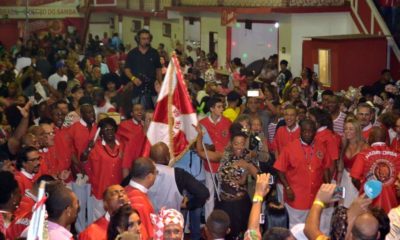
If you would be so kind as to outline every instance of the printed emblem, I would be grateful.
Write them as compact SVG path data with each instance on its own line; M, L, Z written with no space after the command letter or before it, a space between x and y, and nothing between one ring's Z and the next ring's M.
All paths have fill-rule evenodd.
M378 159L371 167L370 174L369 174L372 178L372 176L377 180L381 181L383 185L384 184L389 184L393 181L394 177L394 169L393 165L390 161L383 159Z

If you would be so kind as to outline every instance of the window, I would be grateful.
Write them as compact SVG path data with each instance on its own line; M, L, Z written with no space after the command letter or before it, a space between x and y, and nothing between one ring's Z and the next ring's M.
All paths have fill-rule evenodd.
M170 23L163 23L162 28L162 32L164 37L171 37L172 27Z
M132 24L131 31L133 32L137 32L141 30L141 21L137 20L132 20Z
M331 53L330 49L319 49L318 52L318 64L319 80L322 84L322 85L326 87L330 87L331 85Z

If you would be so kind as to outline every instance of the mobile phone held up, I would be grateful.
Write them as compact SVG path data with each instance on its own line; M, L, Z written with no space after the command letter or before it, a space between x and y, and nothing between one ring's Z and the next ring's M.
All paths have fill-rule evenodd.
M345 197L345 188L340 186L339 186L337 187L336 187L332 198L337 200L342 199L346 198Z
M255 89L251 90L248 90L247 93L247 97L259 97L260 93L258 89L253 90Z

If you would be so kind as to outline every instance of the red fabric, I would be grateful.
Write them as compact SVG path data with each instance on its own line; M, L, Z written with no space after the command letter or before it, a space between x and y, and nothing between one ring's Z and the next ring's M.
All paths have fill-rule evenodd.
M351 170L350 174L352 178L360 180L361 184L360 193L363 193L363 186L365 182L371 179L382 181L383 187L381 194L373 201L372 205L382 207L387 214L392 208L399 206L396 196L395 182L397 176L400 171L400 167L399 154L391 150L386 144L382 143L383 144L373 144L370 148L366 149L358 154Z
M58 172L57 169L58 163L58 159L57 159L55 150L54 146L50 147L49 147L47 152L41 152L40 154L45 163L46 167L47 168L46 173L53 176L57 176Z
M179 64L176 57L172 57L168 67L168 71L162 84L152 122L147 133L147 137L150 143L154 144L161 141L170 146L170 150L174 156L178 156L188 149L190 143L195 141L197 133L192 125L198 125L197 120L196 113L192 105L190 97L186 86L183 77ZM172 133L171 138L170 135L164 133Z
M18 207L18 208L14 214L15 218L14 220L7 229L7 232L6 239L15 239L19 238L21 234L29 225L29 221L31 220L32 216L32 209L35 203L35 202L31 197L24 195Z
M0 233L1 233L5 235L6 233L6 228L4 219L1 212L0 215Z
M320 144L326 149L327 161L329 161L328 166L332 166L334 160L338 160L339 158L339 150L340 144L337 140L337 138L334 133L330 130L328 129L324 129L324 130L317 132L315 138L316 144Z
M139 213L141 221L141 231L142 239L150 239L154 237L154 229L151 221L150 214L155 212L151 202L147 195L139 190L128 185L125 189L125 190L133 208L137 210Z
M118 128L117 136L121 141L125 147L123 159L122 167L130 169L134 160L141 156L141 152L143 148L146 138L145 134L143 130L143 126L139 124L135 124L132 119L131 119L121 122Z
M68 133L69 129L68 128L64 128L60 129L55 128L54 147L57 160L57 165L55 169L56 173L58 174L65 170L70 170L71 165L72 151L71 142L69 138L68 137Z
M94 146L88 157L88 160L85 166L86 172L89 178L89 181L92 185L92 194L98 199L102 199L102 195L108 186L118 184L122 181L122 162L123 148L122 144L120 145L115 145L114 149L111 149L107 144L103 146L101 141L97 141Z
M295 198L292 202L288 200L285 193L285 202L295 209L303 210L310 209L315 196L323 182L323 175L324 169L328 168L328 162L325 155L325 149L321 144L316 143L311 146L302 144L300 139L296 139L287 145L280 154L274 165L276 169L285 174L287 180L289 185L294 192Z
M17 180L21 194L24 194L25 192L25 190L32 189L32 188L34 181L35 177L34 179L30 179L28 178L19 171L18 170L15 174L15 179Z
M287 127L285 126L281 126L283 127L279 127L274 137L274 139L271 146L272 146L272 150L276 151L279 154L284 148L287 145L291 142L295 140L300 138L300 129L297 125L297 129L295 131L289 132Z
M117 54L112 54L114 55L107 56L106 59L106 63L108 66L109 70L111 73L115 73L119 68L119 61L118 57L119 58Z
M220 152L224 152L225 148L229 143L230 136L229 129L231 125L231 121L225 117L221 116L221 119L215 124L211 122L209 117L203 118L200 122L201 125L205 127L215 147L216 151ZM213 173L218 172L219 162L211 162L211 172L207 162L208 161L204 161L204 165L206 170Z
M347 154L343 154L343 160L345 169L349 170L351 169L358 154L354 155L353 157L349 159L346 155Z
M69 128L68 134L69 132L69 138L71 142L73 152L77 158L79 160L81 155L87 147L89 143L94 137L96 133L97 129L97 124L93 124L90 132L87 127L86 127L79 122L81 121L79 121L75 123Z
M395 137L392 142L390 147L391 147L392 150L400 153L400 139L397 137Z
M78 237L79 240L107 240L107 230L109 223L105 217L102 217L96 221L88 226L85 230L80 233Z
M367 130L363 130L362 132L362 136L364 139L364 140L368 142L369 135L372 129L372 127Z

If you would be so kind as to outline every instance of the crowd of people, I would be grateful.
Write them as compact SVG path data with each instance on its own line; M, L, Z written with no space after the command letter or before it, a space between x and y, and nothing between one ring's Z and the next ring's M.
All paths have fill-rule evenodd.
M305 67L298 77L290 71L288 60L279 60L277 55L270 56L259 71L247 68L238 57L223 66L218 66L218 55L177 43L173 44L193 106L197 113L199 124L193 127L198 134L196 142L178 159L172 159L167 144L159 142L146 151L146 136L170 57L162 43L156 49L151 46L152 36L148 30L140 30L135 37L136 47L127 51L116 33L109 39L90 38L85 52L74 35L39 38L34 36L27 40L19 39L14 47L2 51L0 64L0 239L26 239L41 183L45 182L47 220L43 231L49 239L110 239L225 239L400 239L400 207L400 84L393 79L389 70L384 70L372 86L357 86L337 92L324 88L310 68ZM364 186L371 180L379 181L382 191L372 198Z

